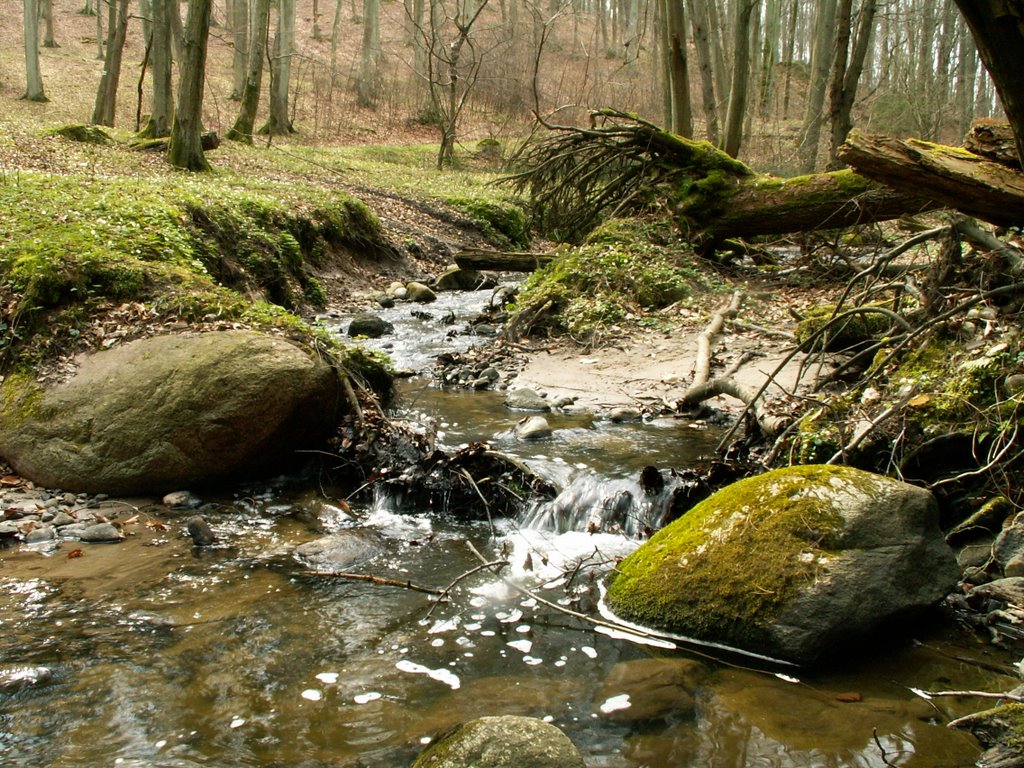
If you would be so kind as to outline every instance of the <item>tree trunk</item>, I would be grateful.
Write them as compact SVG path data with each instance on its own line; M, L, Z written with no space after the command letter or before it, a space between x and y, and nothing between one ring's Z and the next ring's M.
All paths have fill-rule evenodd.
M96 125L113 126L115 121L117 92L121 70L123 51L127 32L129 0L117 0L116 5L112 0L109 9L106 53L103 72L99 86L91 122Z
M726 153L733 157L737 157L742 143L743 127L749 90L750 52L750 23L756 0L741 0L742 4L737 9L734 31L734 46L733 69L723 147Z
M52 0L41 0L40 10L40 14L44 24L44 33L43 46L47 48L56 48L60 47L55 39L54 22L54 17L52 4Z
M97 5L97 9L95 13L96 26L96 39L97 51L96 60L103 60L104 56L104 48L103 41L104 37L103 32L103 19L102 6L98 0Z
M170 19L171 25L172 43L174 51L174 59L180 62L183 61L183 40L184 34L180 10L180 0L171 0L170 9Z
M816 162L826 93L828 86L828 75L832 60L836 15L836 0L822 0L818 4L811 63L811 76L804 122L798 145L801 170L806 173L814 169Z
M139 134L146 138L169 137L173 112L170 12L169 4L176 0L152 0L152 13L150 55L153 82L152 87L151 113L148 124Z
M229 24L231 28L233 53L232 59L233 86L229 98L236 101L241 100L246 83L249 39L249 0L232 0L229 9Z
M271 135L284 135L294 132L288 110L288 102L290 82L291 61L294 50L295 0L277 0L278 10L278 23L274 42L269 105L269 120L260 132Z
M989 2L979 2L975 0L955 0L972 32L981 58L992 77L998 94L1016 137L1018 156L1024 161L1024 0L993 0Z
M374 107L379 99L381 86L379 67L381 53L380 44L380 0L363 0L363 35L360 56L360 66L357 84L357 103L363 107Z
M693 125L690 96L686 38L686 24L683 0L662 0L663 23L666 34L665 44L663 50L666 63L666 87L668 111L668 125L670 130L680 135L689 137L693 136Z
M26 89L22 98L29 101L42 102L49 101L45 95L40 66L39 53L38 8L35 0L24 0L23 9L24 44L26 67Z
M202 110L207 48L212 0L190 0L187 19L182 40L183 56L181 63L177 104L168 152L168 160L173 166L191 171L207 171L210 167L202 150Z
M269 33L270 0L253 0L251 8L252 12L252 23L250 29L246 79L242 94L238 115L234 124L226 135L227 139L252 144L255 122L262 84L265 48Z
M836 169L841 165L838 156L838 151L852 127L852 112L857 90L870 44L877 4L877 0L862 0L856 33L851 47L850 41L852 0L841 0L839 19L839 31L835 53L830 99L831 142L829 168Z
M468 248L460 251L454 256L454 261L460 268L470 270L512 272L532 272L545 266L555 259L555 255L520 252L507 252Z
M704 0L687 0L690 16L701 81L702 107L705 115L707 140L717 145L719 136L718 111L715 91L711 48L708 34L706 16L704 12Z

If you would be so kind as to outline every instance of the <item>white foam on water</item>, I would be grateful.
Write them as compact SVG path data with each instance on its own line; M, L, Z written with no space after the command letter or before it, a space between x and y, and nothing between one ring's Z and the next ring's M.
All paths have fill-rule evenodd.
M630 696L624 693L607 699L599 706L600 711L605 714L630 708L631 707Z
M362 705L382 698L382 694L374 691L356 695L353 697L354 703Z
M311 701L320 701L323 697L322 691L315 689L307 689L302 691L301 696L304 699Z
M442 668L436 670L409 660L403 659L396 663L396 668L402 671L414 674L423 674L456 690L461 687L461 682L458 676L449 670Z
M533 644L531 640L523 640L509 641L506 645L520 651L525 654L531 652Z
M339 673L335 672L322 672L315 675L315 678L325 684L334 684L338 681Z

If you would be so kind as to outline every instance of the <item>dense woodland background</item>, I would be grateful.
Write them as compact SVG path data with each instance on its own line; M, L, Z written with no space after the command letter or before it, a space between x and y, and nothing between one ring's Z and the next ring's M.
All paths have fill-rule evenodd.
M257 125L267 124L268 90L287 82L286 124L271 123L274 133L291 133L291 141L321 144L500 139L522 138L537 116L562 125L584 125L591 109L612 106L720 145L760 170L786 175L827 166L839 107L849 101L853 123L864 130L958 144L974 118L1003 114L970 34L953 0L726 0L601 0L269 0L269 37ZM49 122L99 122L135 132L152 107L152 53L147 47L153 0L23 0L26 8L37 6L41 94L29 94L23 4L10 3L0 24L0 120L43 119ZM236 121L246 74L246 56L260 28L259 0L213 0L203 117L204 127L225 134ZM113 102L100 109L99 89L110 89L111 53L123 24L124 50ZM189 3L170 0L173 29L186 17ZM47 88L47 81L74 84L72 91ZM293 13L295 30L289 56L287 40ZM25 95L44 96L47 102L19 99Z

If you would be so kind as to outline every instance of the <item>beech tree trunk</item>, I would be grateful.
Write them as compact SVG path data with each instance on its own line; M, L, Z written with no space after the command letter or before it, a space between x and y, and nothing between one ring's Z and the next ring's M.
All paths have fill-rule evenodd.
M233 86L229 99L234 100L241 100L246 81L249 40L249 5L248 0L231 0L229 11L229 24L231 28L233 53L232 58Z
M267 123L261 129L261 133L272 135L284 135L294 132L288 112L291 62L294 49L295 17L295 0L276 0L278 9L278 19L274 42L269 103L269 117Z
M210 169L202 148L202 128L201 123L207 49L212 0L190 0L188 15L182 40L183 57L181 63L177 104L168 152L168 160L173 166L191 171L205 171Z
M23 26L24 30L24 43L26 67L26 89L22 98L29 101L44 102L49 101L45 95L41 73L39 55L38 8L35 0L24 0L23 8L24 12Z
M143 137L150 138L168 137L170 133L173 109L171 50L170 3L175 0L152 0L152 13L150 51L150 59L152 71L152 88L151 111L149 121L139 134Z
M227 139L252 144L253 136L263 77L265 47L269 33L270 0L253 0L251 7L252 15L252 23L250 29L246 79L241 98L238 115L232 127L226 134Z
M103 72L98 90L91 122L96 125L113 126L115 119L117 92L121 70L121 64L128 23L128 10L129 0L117 0L116 4L111 0L109 8L106 53Z

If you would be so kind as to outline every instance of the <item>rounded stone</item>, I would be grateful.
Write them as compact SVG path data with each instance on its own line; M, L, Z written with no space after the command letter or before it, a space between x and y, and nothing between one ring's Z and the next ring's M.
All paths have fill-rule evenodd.
M610 578L606 599L610 608L625 620L779 659L804 664L819 664L836 652L860 644L865 636L894 620L910 619L942 600L955 585L959 575L954 556L939 530L937 504L930 492L892 479L846 467L812 465L787 468L739 481L708 498L662 530L623 561Z
M437 297L435 293L430 287L423 283L415 281L413 281L406 284L405 288L407 293L406 298L411 301L419 303L430 303L436 301Z
M247 331L228 331L146 338L79 358L77 374L66 383L44 388L28 377L8 377L0 387L0 453L20 474L43 486L118 494L157 493L200 484L262 474L296 461L297 451L319 447L336 425L340 387L339 374L313 351L283 338Z
M115 526L109 523L98 523L87 527L81 532L79 537L81 541L91 543L104 543L121 541L123 538L121 531Z
M364 313L355 316L351 321L347 332L350 337L358 337L377 338L394 332L394 326L378 316L372 314Z
M543 416L536 415L525 418L518 422L515 428L515 434L519 439L528 440L534 440L552 436L552 429L548 422Z

